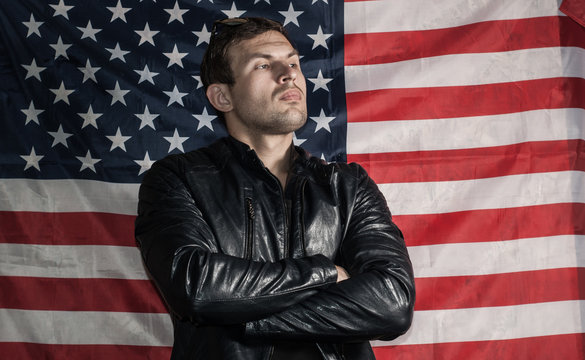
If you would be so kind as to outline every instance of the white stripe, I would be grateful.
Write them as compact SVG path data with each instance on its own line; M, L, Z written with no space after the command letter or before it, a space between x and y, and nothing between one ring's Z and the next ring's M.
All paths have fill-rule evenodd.
M347 140L347 150L348 154L354 154L461 149L501 146L536 141L545 141L585 139L585 109L575 108L564 108L562 109L548 109L497 115L438 119L385 121L348 123Z
M460 211L486 209L508 208L560 203L585 203L585 173L580 171L564 171L558 172L524 174L482 179L454 181L380 184L379 187L386 199L389 207L393 214L397 215L447 213Z
M375 346L404 345L454 342L477 341L487 341L513 339L529 337L546 336L580 333L585 332L583 317L585 313L585 301L565 301L497 307L445 310L415 311L413 323L409 331L404 335L391 342L376 341L371 344Z
M384 89L419 88L445 86L461 86L499 83L561 77L585 77L585 50L577 47L551 47L547 48L527 49L504 52L463 54L454 54L389 63L370 65L345 66L345 75L346 89L348 93Z
M454 181L380 184L379 186L385 197L392 212L396 215L441 213L470 210L517 207L557 203L578 202L585 203L585 176L582 172L561 172L525 174L483 179ZM13 203L17 211L55 211L56 206L37 208L30 205L39 199L35 192L26 191L20 181L6 180L1 181L12 200L16 198L10 194L20 189L19 206ZM92 197L92 192L90 188L83 189L90 191L89 197L78 188L68 196L68 211L94 211L107 203L107 199ZM22 181L33 187L43 187L45 192L52 192L51 188L61 191L68 182L51 181L46 187L43 180ZM136 208L136 199L122 202L126 204L134 202L132 208ZM108 211L114 211L115 207L110 203ZM43 247L39 246L39 251L44 252ZM10 207L2 210L9 211Z
M44 180L22 179L0 179L0 211L28 211L51 212L101 212L131 215L136 215L139 184L125 184L88 180Z
M495 242L449 244L409 247L409 253L415 268L415 276L419 278L430 277L479 275L573 267L585 267L585 236L575 235L562 235L539 238L523 239ZM143 280L148 279L137 249L126 247L104 246L52 246L12 244L0 244L0 250L3 260L0 264L0 276L16 276L66 278L106 278Z
M415 0L390 0L386 1L365 1L345 2L344 7L344 28L346 34L403 31L424 30L454 27L484 21L503 20L562 15L558 10L559 1L555 0L447 0L436 1Z
M0 243L0 252L2 259L0 263L0 276L19 276L65 278L100 278L123 279L135 279L144 280L148 278L138 249L133 247L115 246L105 246L83 245L72 246L16 244Z
M562 235L546 237L492 242L450 244L408 247L408 251L414 267L415 277L419 278L457 276L471 276L564 268L585 267L585 235Z
M109 344L155 346L172 346L172 323L168 314L112 312L85 312L45 311L6 309L0 309L0 342L26 342L48 344Z

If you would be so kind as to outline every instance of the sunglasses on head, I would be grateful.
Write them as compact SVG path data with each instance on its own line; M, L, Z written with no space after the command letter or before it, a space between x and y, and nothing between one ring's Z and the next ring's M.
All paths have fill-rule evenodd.
M221 32L222 27L226 26L231 27L233 27L241 25L250 21L246 18L225 18L227 19L223 19L214 21L211 32L211 35L214 36Z

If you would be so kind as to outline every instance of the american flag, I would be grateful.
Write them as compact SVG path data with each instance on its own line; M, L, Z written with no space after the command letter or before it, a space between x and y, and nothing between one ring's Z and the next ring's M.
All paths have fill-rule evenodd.
M167 155L197 149L226 134L203 94L198 68L215 18L262 15L282 22L298 46L308 87L309 119L306 126L295 133L295 143L327 161L355 161L361 163L383 190L395 220L404 232L416 273L417 297L413 326L407 334L392 342L373 342L377 359L585 359L585 42L585 0L394 0L390 1L280 0L215 1L207 0L22 0L0 2L0 309L0 357L8 359L157 359L169 357L173 330L164 305L145 272L133 236L139 182L154 161Z

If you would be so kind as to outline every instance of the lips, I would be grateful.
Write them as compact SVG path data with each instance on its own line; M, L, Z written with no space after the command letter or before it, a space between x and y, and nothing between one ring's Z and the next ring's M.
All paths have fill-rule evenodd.
M298 101L302 99L302 96L300 91L295 89L289 89L284 92L279 98L279 100L288 101Z

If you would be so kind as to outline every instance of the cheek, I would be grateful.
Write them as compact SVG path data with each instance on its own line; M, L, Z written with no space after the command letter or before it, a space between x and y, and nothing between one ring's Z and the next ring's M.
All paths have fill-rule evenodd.
M302 74L297 77L297 81L296 82L298 87L306 94L306 81L305 77Z

